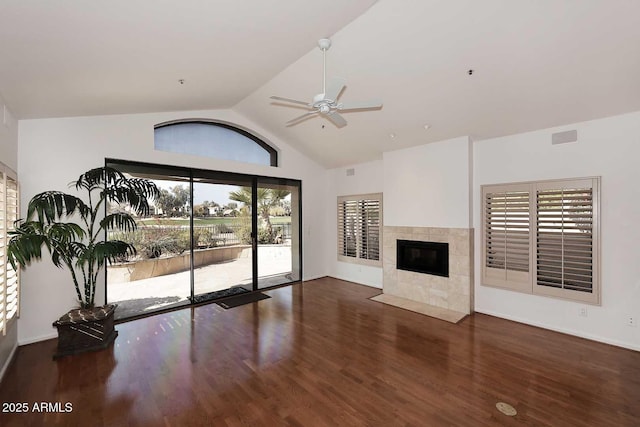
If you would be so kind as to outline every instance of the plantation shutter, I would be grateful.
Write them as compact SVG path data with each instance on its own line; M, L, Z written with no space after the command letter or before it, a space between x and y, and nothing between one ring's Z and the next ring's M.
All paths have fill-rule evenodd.
M0 328L5 335L6 333L9 321L17 317L19 308L19 276L17 271L15 271L7 261L7 244L9 239L8 232L12 230L19 214L18 205L18 185L14 173L4 165L0 164Z
M483 245L484 253L483 274L484 282L491 285L516 289L530 289L530 230L531 220L530 191L528 185L506 185L483 188L483 198L484 202L483 213Z
M380 236L380 199L365 199L360 201L361 221L362 233L361 231L360 258L371 260L379 260L380 248L379 236Z
M380 253L382 218L382 202L381 193L357 196L342 196L338 198L338 258L343 261L352 261L375 265L379 265L381 258Z
M6 307L7 303L6 274L7 255L6 250L6 239L7 241L6 226L5 199L6 191L4 183L6 175L0 171L1 182L0 189L0 272L0 329L2 329L3 334L6 333L7 315Z
M493 185L482 186L483 250L482 273L482 284L541 295L563 298L594 304L600 304L599 268L599 178L590 178Z
M594 187L597 189L597 182L588 179L564 182L563 185L543 183L538 184L536 191L536 226L536 265L535 292L550 295L562 295L568 292L574 294L574 298L591 302L598 302L595 288L597 245L597 229L594 225L597 214Z
M7 321L18 315L19 295L18 273L5 259L6 271L6 315ZM7 175L6 188L6 231L14 231L14 223L18 218L19 213L18 208L18 188L17 181L11 177ZM6 245L9 239L7 234L7 238L4 243L6 250Z
M358 200L344 200L338 203L338 239L339 255L350 257L357 257L357 240L358 204Z

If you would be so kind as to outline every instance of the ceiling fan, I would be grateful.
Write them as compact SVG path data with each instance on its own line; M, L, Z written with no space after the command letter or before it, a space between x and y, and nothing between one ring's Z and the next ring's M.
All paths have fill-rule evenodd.
M328 85L326 82L326 53L332 42L328 39L320 39L317 44L323 53L323 92L314 96L311 102L300 101L293 99L276 96L272 96L269 98L279 101L306 106L310 111L287 122L286 126L293 126L310 117L316 115L323 115L338 127L346 126L347 122L340 113L342 111L380 109L383 103L379 100L372 100L364 102L339 102L338 99L346 84L346 80L342 78L336 77L332 78Z

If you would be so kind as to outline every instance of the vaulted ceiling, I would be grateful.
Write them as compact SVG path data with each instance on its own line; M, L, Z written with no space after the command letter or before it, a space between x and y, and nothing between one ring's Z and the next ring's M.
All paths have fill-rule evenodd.
M21 0L0 1L0 92L18 118L34 118L224 108L232 108L329 168L380 158L381 152L466 135L482 139L640 110L640 2L629 0L396 0L312 1L290 0L205 1L114 0L108 2ZM339 128L320 116L287 128L284 123L304 111L272 102L271 94L308 101L322 90L322 54L315 44L320 37L331 37L333 44L327 55L327 74L348 79L340 100L353 101L381 98L384 103L382 110L344 113L349 125Z

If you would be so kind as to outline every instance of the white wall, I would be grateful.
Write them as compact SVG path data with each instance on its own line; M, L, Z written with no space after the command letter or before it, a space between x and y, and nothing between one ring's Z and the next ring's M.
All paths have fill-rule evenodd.
M481 208L477 201L474 206L476 278L475 283L475 309L480 312L640 350L640 328L626 326L626 318L631 315L640 320L640 196L640 169L637 162L640 157L640 112L478 142L474 143L474 192L476 201L480 199L480 185L487 184L591 176L601 176L601 224L602 306L587 306L573 302L524 294L481 286L481 238L480 234ZM578 143L551 146L551 133L578 129ZM587 307L588 317L579 317L580 307Z
M30 120L19 121L18 165L20 170L23 211L29 199L38 192L55 189L68 191L67 184L89 168L102 166L106 157L111 158L243 173L301 179L303 194L303 271L305 279L325 275L324 256L325 252L323 199L317 194L324 194L325 170L274 136L232 110L202 111ZM229 122L251 130L278 148L280 167L276 168L158 151L154 151L153 130L156 123L187 118L203 118ZM67 271L55 268L48 259L29 267L22 275L23 304L19 326L19 342L22 344L56 336L50 323L75 305L75 295ZM102 302L104 298L97 298L97 302Z
M405 149L383 153L384 173L384 226L438 227L447 228L469 228L471 223L470 212L470 175L471 143L467 136Z
M18 136L18 123L13 117L9 109L0 96L0 161L12 169L17 172L18 166L17 156ZM9 326L5 336L0 335L0 380L1 380L13 352L17 346L17 329L18 323L14 321Z
M383 192L383 162L379 160L345 167L328 170L326 177L326 203L325 210L326 214L327 266L328 274L334 277L382 289L382 268L341 262L337 260L337 196L377 193ZM354 175L346 176L347 169L354 169ZM383 218L385 214L383 210Z
M327 174L327 200L326 204L328 239L328 250L327 270L331 276L375 287L382 288L383 280L382 268L357 265L337 261L336 249L337 245L337 225L336 204L337 196L383 192L383 218L384 226L407 226L469 228L471 223L470 208L471 189L470 185L471 171L472 146L468 136L384 153L383 159L376 161L329 170ZM353 168L355 173L352 177L346 175L346 170Z

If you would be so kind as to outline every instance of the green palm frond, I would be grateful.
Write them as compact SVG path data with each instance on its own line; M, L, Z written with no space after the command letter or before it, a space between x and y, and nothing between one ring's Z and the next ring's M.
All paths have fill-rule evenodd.
M71 216L77 212L82 218L86 218L90 211L90 209L83 200L75 196L58 191L47 191L35 195L28 204L27 218L30 220L34 219L39 222L52 223L62 218Z
M27 266L34 260L38 260L42 258L42 246L50 247L49 242L41 224L36 222L28 222L20 224L16 221L16 226L14 230L9 232L10 239L7 249L7 258L12 267L17 271L18 265Z
M284 199L290 194L290 190L278 189L271 189L271 193L270 197L272 201L272 204L276 204Z
M77 242L71 242L66 246L66 250L73 259L78 259L84 257L88 250L88 246L84 243L75 241Z
M108 167L98 167L90 170L80 175L78 179L72 183L78 189L84 188L84 189L89 191L98 188L102 188L114 186L119 181L127 179L121 172L116 169Z
M237 191L233 191L229 193L229 200L230 200L242 203L246 206L251 206L252 200L252 192L251 188L247 187L241 187L241 189Z
M263 202L269 198L270 196L270 189L266 188L261 188L260 186L257 190L257 198L259 202Z
M121 204L125 204L131 207L134 212L139 215L148 215L150 212L149 199L157 199L161 193L158 188L153 182L143 179L131 178L127 179L125 178L121 180L116 180L114 184L104 188L102 192L101 196L107 200Z
M137 227L136 221L129 214L120 212L116 212L108 215L103 218L100 222L100 228L106 230L113 230L115 229L127 232L135 231Z
M54 223L49 225L45 228L45 232L50 240L54 241L68 242L72 242L78 239L83 239L86 234L85 230L79 225L75 223Z
M117 240L112 240L108 241L102 241L95 244L91 249L91 255L97 263L98 267L102 267L107 262L115 262L119 259L134 255L137 253L135 248L132 244Z

